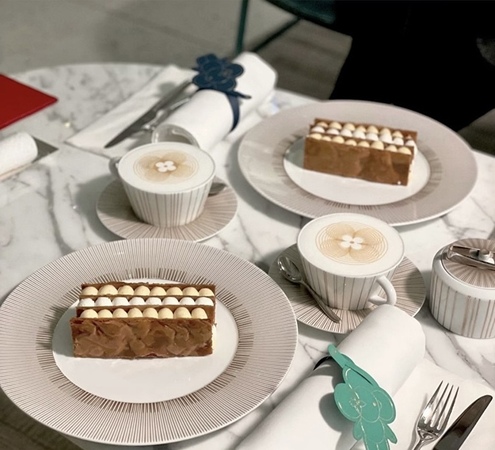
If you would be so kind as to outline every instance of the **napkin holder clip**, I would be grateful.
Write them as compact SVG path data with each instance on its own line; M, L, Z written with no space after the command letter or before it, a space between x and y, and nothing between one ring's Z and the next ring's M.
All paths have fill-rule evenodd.
M240 98L248 99L252 97L248 95L235 91L237 85L236 78L240 76L244 72L244 68L239 64L233 63L224 58L219 58L213 54L208 54L196 58L197 67L192 68L199 73L194 77L192 81L198 88L198 90L206 90L204 89L214 90L225 94L233 112L233 123L230 131L234 130L240 119Z
M354 363L350 358L343 354L333 345L329 345L328 350L329 354L318 361L314 368L315 369L328 360L334 360L342 369L344 383L336 384L334 392L334 400L341 414L347 419L354 422L353 435L356 440L362 439L367 450L379 448L390 448L389 441L397 444L397 438L388 424L394 421L396 416L395 406L391 397L368 373ZM375 426L377 422L381 423L380 427Z

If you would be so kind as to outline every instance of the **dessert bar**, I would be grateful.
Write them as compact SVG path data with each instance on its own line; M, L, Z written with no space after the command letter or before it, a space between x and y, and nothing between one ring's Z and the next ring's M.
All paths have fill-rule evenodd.
M125 358L129 359L186 356L204 356L213 353L213 339L215 323L215 285L205 285L128 283L113 281L108 283L90 284L82 284L75 316L70 321L73 343L74 356L79 357L112 358Z
M316 118L310 127L305 139L303 167L306 169L346 177L357 178L373 182L397 185L407 185L410 180L410 174L417 148L417 131L386 127L387 126L363 123L345 122Z

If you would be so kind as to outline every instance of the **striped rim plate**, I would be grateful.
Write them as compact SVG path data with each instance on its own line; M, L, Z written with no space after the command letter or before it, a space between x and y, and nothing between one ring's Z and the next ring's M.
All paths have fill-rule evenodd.
M102 443L126 445L148 445L178 441L202 435L221 428L237 420L261 404L280 384L291 364L297 343L297 324L289 301L278 285L265 273L249 262L222 250L188 241L160 239L119 240L87 248L67 255L41 268L23 282L9 295L0 308L0 386L14 403L26 413L45 425L73 437ZM51 341L54 328L62 315L77 299L79 285L83 282L106 282L117 279L140 279L144 278L170 280L186 283L210 283L216 285L217 297L228 309L234 318L238 331L237 349L229 366L213 381L196 391L181 397L165 401L141 403L129 403L109 400L86 392L69 381L61 372L54 361ZM258 294L253 296L253 286Z
M254 189L267 199L288 210L309 218L314 218L337 212L352 212L374 216L394 226L416 223L435 218L448 212L458 205L471 191L477 179L477 167L471 148L458 134L436 121L418 113L390 105L360 101L326 101L285 110L263 121L248 132L241 142L238 154L239 165L243 174ZM418 131L418 147L429 169L429 178L422 188L408 197L380 205L381 198L377 198L376 204L370 199L364 204L351 204L319 197L303 189L290 178L284 166L284 160L289 149L306 135L309 126L316 117L345 121L380 124L393 127ZM348 179L349 184L355 182L355 189L362 189L363 180Z
M275 259L269 270L269 274L285 292L291 303L297 318L300 322L321 330L341 334L347 333L355 329L376 306L356 311L333 309L341 318L341 322L337 323L333 322L323 313L314 300L305 289L286 280L280 273ZM404 258L393 276L392 281L397 293L397 301L396 306L413 317L420 310L426 298L426 290L423 278L420 272L409 259ZM280 255L289 256L299 267L303 267L296 244L283 251ZM380 295L384 295L383 291Z
M203 241L217 234L230 223L235 216L237 209L237 198L233 189L228 186L220 193L207 199L203 213L194 221L181 227L161 228L151 225L142 221L134 214L122 184L119 180L115 180L104 189L97 203L97 214L100 220L105 227L120 237L127 239L156 238L177 239L193 241Z

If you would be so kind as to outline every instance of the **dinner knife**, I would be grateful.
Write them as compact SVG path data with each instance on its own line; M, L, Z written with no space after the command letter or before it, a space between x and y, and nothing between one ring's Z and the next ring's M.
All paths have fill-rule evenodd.
M165 95L142 115L117 135L104 146L104 148L109 148L119 143L123 140L139 131L141 131L143 126L155 118L159 112L173 102L184 92L186 88L192 84L191 80L186 80L170 91Z
M460 416L456 419L450 427L434 447L434 450L455 450L459 449L473 429L492 399L491 395L485 395L476 400L462 412Z

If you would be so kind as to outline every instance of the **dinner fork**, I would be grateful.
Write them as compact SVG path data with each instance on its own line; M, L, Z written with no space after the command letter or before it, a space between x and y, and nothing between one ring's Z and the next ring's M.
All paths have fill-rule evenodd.
M412 450L417 450L421 448L426 444L438 438L442 434L445 429L458 394L458 387L455 391L454 396L451 395L455 387L447 383L442 390L443 380L437 388L418 418L416 429L419 439Z

